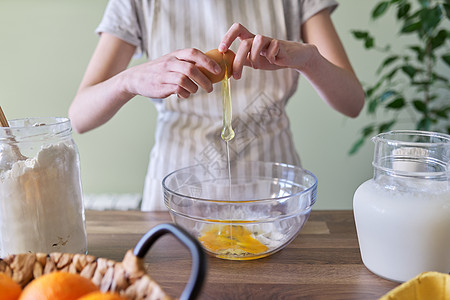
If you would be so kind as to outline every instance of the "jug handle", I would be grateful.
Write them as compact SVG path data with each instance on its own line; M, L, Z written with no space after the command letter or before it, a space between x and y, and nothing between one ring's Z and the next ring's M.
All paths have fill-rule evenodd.
M206 256L200 243L191 235L185 230L176 224L168 223L164 223L156 226L149 230L139 241L133 250L133 254L137 257L143 259L153 244L162 236L168 233L174 235L183 245L189 249L192 259L191 273L188 281L180 297L180 300L196 299L199 294L206 276L207 264Z

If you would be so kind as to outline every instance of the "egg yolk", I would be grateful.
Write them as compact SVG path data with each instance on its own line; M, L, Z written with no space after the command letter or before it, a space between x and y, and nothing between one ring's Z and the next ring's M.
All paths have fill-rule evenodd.
M252 232L242 226L234 225L214 225L199 238L200 241L206 249L214 253L235 255L256 254L261 254L268 250L268 247L263 244L252 236Z

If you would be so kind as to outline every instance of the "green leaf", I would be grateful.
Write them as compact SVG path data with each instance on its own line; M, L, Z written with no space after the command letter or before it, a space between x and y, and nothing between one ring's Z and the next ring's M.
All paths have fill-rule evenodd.
M448 33L447 32L447 31L443 29L438 32L438 33L435 37L431 38L431 47L433 50L438 48L444 44L447 38Z
M420 100L414 100L413 103L413 105L417 111L425 113L427 111L427 107L426 103Z
M428 98L429 98L429 103L437 99L438 99L438 95L434 94L430 94ZM450 108L449 106L448 108Z
M394 68L391 72L386 75L385 78L390 81L392 78L396 73L399 69L400 68Z
M363 145L365 141L365 139L366 138L362 137L356 141L351 148L348 153L349 155L353 155L359 151L359 150Z
M366 98L367 98L371 97L374 92L380 87L383 82L382 78L381 80L378 81L374 86L370 87L369 87L365 90Z
M404 17L405 16L407 16L409 11L411 7L410 3L402 3L398 5L397 15L397 19L400 19Z
M375 19L379 17L385 13L389 6L389 2L387 1L383 1L377 4L377 5L372 12L372 19Z
M449 66L450 66L450 52L449 54L445 54L441 56L442 60Z
M420 14L422 22L421 27L422 30L429 35L433 32L442 19L442 14L441 10L439 6L435 6L434 8L428 9L423 9Z
M417 71L417 69L409 65L405 65L401 67L402 71L410 77L410 79L414 79L413 78L415 75Z
M432 119L425 117L426 118L422 118L417 124L417 130L420 130L429 131L431 126L433 122Z
M421 21L417 21L419 22L411 23L407 23L401 28L400 32L403 33L411 33L419 30L420 28L421 30L422 25Z
M365 41L365 43L364 44L366 49L370 49L374 47L374 39L372 37L368 37Z
M448 3L444 3L443 6L448 20L449 18L450 20L450 4Z
M363 137L367 137L371 136L374 130L375 126L373 125L369 125L365 127L364 127L362 131L362 133Z
M419 0L419 2L423 8L428 8L430 3L429 2L431 1L427 0Z
M439 81L441 81L447 83L449 82L449 79L446 77L440 75L436 73L432 73L432 80Z
M419 46L410 46L409 49L416 53L417 60L421 62L425 61L424 60L425 55L425 51Z
M378 101L377 101L373 99L368 103L367 110L368 114L372 114L375 113L376 110L378 106Z
M398 97L387 105L386 106L387 108L394 109L400 109L405 106L405 101L403 97Z
M415 86L424 86L431 85L432 82L428 80L423 80L425 81L412 81L411 84Z
M409 15L407 18L407 20L411 21L415 19L418 19L422 10L418 10L416 11L412 13L414 14Z
M364 31L354 30L350 32L353 34L354 38L359 39L365 39L370 36L369 35L368 31Z
M380 124L379 128L379 132L381 133L384 132L389 131L396 122L395 120L391 120L391 121Z
M435 115L440 118L445 119L446 119L448 118L448 114L446 110L437 110L439 111L435 111Z
M378 67L377 73L380 73L384 68L388 66L400 58L399 57L398 55L393 55L388 57L382 62L382 63L379 68Z

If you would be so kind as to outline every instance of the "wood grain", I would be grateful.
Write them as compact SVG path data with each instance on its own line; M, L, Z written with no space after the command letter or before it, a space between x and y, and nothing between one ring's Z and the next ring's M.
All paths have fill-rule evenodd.
M284 249L268 257L251 261L228 261L208 256L208 272L207 279L199 299L377 299L399 284L380 278L366 269L361 260L352 211L313 211L308 221L299 236ZM86 219L90 255L121 261L126 251L132 248L147 231L157 224L171 222L170 216L165 212L113 211L86 211ZM190 253L172 236L163 236L153 247L147 255L146 260L148 273L171 295L176 297L180 295L190 274L191 262Z
M0 105L0 126L3 127L9 127L9 124L1 107Z

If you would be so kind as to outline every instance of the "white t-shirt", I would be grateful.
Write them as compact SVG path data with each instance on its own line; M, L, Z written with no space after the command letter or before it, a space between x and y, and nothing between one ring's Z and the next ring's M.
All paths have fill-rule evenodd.
M334 0L166 0L110 0L107 7L102 21L96 31L110 33L131 44L137 46L137 54L145 54L149 60L153 60L178 49L196 48L204 52L217 48L224 35L234 22L238 22L245 26L249 31L278 39L300 41L300 27L303 22L325 8L332 10L338 5ZM162 180L169 173L180 168L200 163L211 164L226 160L226 146L220 135L222 128L222 98L221 83L214 85L214 91L208 94L201 89L194 95L187 99L179 99L174 95L164 99L153 99L158 112L154 146L150 154L150 159L143 196L142 210L166 210L163 199ZM231 91L233 118L232 126L235 131L235 138L229 142L231 160L245 160L278 162L296 165L300 165L300 160L295 149L285 108L287 102L297 88L299 73L290 69L271 71L255 70L245 67L240 80L231 80ZM239 42L235 42L230 48L236 52Z

